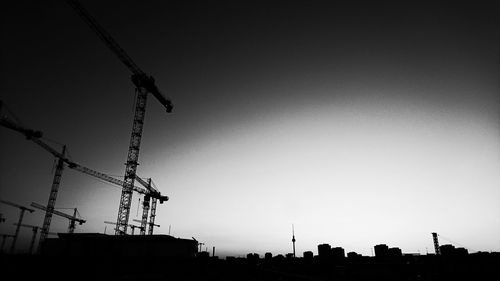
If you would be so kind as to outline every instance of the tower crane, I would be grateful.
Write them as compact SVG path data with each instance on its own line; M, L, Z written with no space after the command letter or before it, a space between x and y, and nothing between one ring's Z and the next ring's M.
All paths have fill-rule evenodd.
M75 222L78 214L79 217L79 214L77 208L72 209L74 210L73 214L73 218L74 218L76 219L71 219L70 222L68 230L68 233L74 233L75 226ZM82 224L81 222L80 225Z
M35 210L20 205L9 201L3 200L0 199L0 202L4 204L12 206L20 209L20 213L19 217L18 224L22 224L22 222L24 215L25 211L30 211L28 212L33 213ZM11 245L10 252L12 255L14 252L15 246L19 232L20 228L20 226L17 226L15 232L15 233L13 236L13 240Z
M198 245L200 245L200 242L196 240L198 239L195 239L193 236L192 238L195 242L196 244L196 248L198 251ZM201 245L200 247L200 252L201 250Z
M65 156L66 147L64 145L62 153L59 152L44 142L40 139L43 135L42 131L37 131L23 127L19 121L14 121L15 118L9 118L6 114L5 106L0 99L0 125L18 132L24 135L29 140L33 141L58 159L58 163L56 169L47 206L48 210L53 210L57 196L58 190L65 162L69 168L73 169L86 174L122 187L126 183L123 181L112 177L108 175L91 169L78 164L72 161ZM164 196L155 188L151 184L151 180L147 183L138 176L136 176L139 180L137 181L146 187L142 188L137 186L132 186L133 191L150 196L153 200L153 204L151 209L151 213L154 214L156 210L156 201L159 200L161 204L169 199L168 196ZM45 239L49 230L52 216L52 211L48 211L45 215L44 222L41 232L40 241L41 243Z
M28 129L21 125L17 118L9 118L6 114L6 110L3 109L6 107L2 101L0 101L0 125L9 128L18 132L22 134L29 140L31 140L53 153L63 156L63 158L59 157L56 167L47 206L48 211L45 214L43 225L40 237L40 243L44 240L47 235L50 226L52 215L52 211L55 205L55 202L57 198L57 195L62 174L64 167L64 163L62 159L65 157L66 147L67 146L63 146L62 153L60 153L49 146L43 142L38 139L42 137L42 132Z
M153 235L153 227L156 226L160 226L155 224L156 212L156 207L158 200L157 198L152 198L151 203L151 209L150 218L149 222L148 235ZM161 204L161 201L160 202Z
M144 196L143 205L143 210L142 217L140 223L141 223L140 234L145 236L147 221L150 205L151 197L147 195ZM142 183L140 177L137 177L138 181L142 184L146 184L150 187L148 188L153 188L151 184L151 177L150 180L149 178L147 183ZM152 213L156 212L155 208L153 211L152 209ZM155 207L156 209L156 204Z
M75 215L72 216L54 209L52 211L53 214L66 218L70 221L68 229L68 233L74 233L75 226L75 222L77 222L81 225L86 222L86 220L76 217L76 213L75 211ZM48 208L44 206L34 202L32 202L31 205L33 207L47 212Z
M29 252L31 254L33 254L33 251L36 238L38 231L42 227L26 224L22 224L14 223L14 225L22 227L32 228L33 233L32 238L30 243ZM57 235L57 233L50 232L47 234L52 235Z
M438 255L440 255L440 252L438 238L438 234L435 232L432 233L432 234L435 251L435 254Z
M160 225L155 224L156 208L159 199L161 205L163 203L162 198L149 196L145 193L143 203L143 209L142 220L140 221L141 225L141 235L145 235L146 229L146 225L149 225L148 231L148 235L153 235L153 229L155 226L159 227ZM155 188L151 178L149 178L147 182L140 178L141 177L136 177L140 184L142 185L152 192L159 193L159 191ZM149 209L151 210L150 217L150 223L147 222L147 218ZM151 201L151 206L149 205ZM139 222L136 219L135 221Z
M156 85L153 77L148 75L139 68L131 58L93 17L89 13L77 0L65 0L97 35L101 40L118 58L132 73L131 79L136 88L137 97L135 103L135 111L130 141L125 170L124 180L117 218L117 227L115 234L125 234L128 224L129 216L132 200L132 190L136 176L136 172L138 164L139 153L146 108L147 97L149 92L163 105L168 113L172 112L173 106L171 101L163 96Z
M197 242L197 238L196 240L193 236L192 238L197 244L197 248L199 245L200 250L199 248L199 252L203 251L202 250L202 245L204 245L206 244L198 241Z

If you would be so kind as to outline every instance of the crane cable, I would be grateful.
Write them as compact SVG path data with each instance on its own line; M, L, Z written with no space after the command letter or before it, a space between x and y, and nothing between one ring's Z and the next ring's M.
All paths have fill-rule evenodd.
M460 246L468 250L469 250L476 251L472 249L471 248L459 243L452 240L439 234L438 235L439 237L447 241Z
M4 108L5 110L15 122L21 126L23 126L22 122L20 120L8 107L5 103L1 102L0 103L1 107L0 108ZM5 117L8 117L6 113Z
M74 210L76 209L77 218L82 219L82 217L79 212L78 209L74 208L64 207L58 207L53 209L62 210Z

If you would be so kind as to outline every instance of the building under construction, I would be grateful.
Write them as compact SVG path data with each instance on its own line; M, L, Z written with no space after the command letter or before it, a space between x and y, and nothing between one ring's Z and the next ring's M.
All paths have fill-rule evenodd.
M45 256L76 257L138 257L159 258L191 258L196 256L198 246L198 242L193 240L177 238L167 235L109 235L98 233L80 233L76 234L60 233L57 238L47 238L41 247L41 254Z

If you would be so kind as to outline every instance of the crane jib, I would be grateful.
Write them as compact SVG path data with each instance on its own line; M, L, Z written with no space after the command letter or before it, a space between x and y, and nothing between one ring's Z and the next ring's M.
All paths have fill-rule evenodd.
M167 112L170 113L173 108L172 102L164 97L160 92L154 83L154 79L150 76L148 76L142 71L125 51L114 39L89 13L77 0L67 0L66 1L98 36L101 40L118 58L133 74L132 76L132 80L135 85L139 87L144 87L148 92L152 93L159 102L165 107ZM145 82L149 85L142 86L138 86L134 77L140 77L140 80L150 80L152 83Z

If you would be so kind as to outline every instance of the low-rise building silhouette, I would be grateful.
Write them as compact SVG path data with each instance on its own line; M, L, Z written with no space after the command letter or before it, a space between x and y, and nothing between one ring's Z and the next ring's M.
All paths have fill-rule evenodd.
M439 247L441 255L444 257L460 257L468 255L468 251L467 249L462 247L456 248L453 245L449 244L444 244L446 245L442 245Z
M64 233L59 233L57 238L47 238L42 245L41 250L43 255L54 256L83 257L111 257L115 256L132 257L184 258L191 258L197 255L198 243L194 240L177 238L167 235L109 235L97 233L74 233L70 234Z
M250 260L259 260L260 258L259 254L255 253L248 253L247 255L247 259Z
M445 244L440 246L439 247L440 253L441 255L446 257L449 256L454 256L455 252L455 247L453 245L449 244Z
M348 252L347 254L347 258L350 259L356 259L361 257L362 255L355 252Z
M392 247L388 249L388 256L392 258L401 258L402 256L402 250L400 248L396 247Z
M197 255L198 258L207 259L210 257L209 254L209 252L205 251L201 251L203 252L198 252Z
M455 249L455 254L458 256L463 256L468 255L468 250L466 248L460 247Z
M314 255L312 251L307 251L303 252L303 258L306 260L312 261L314 257Z

